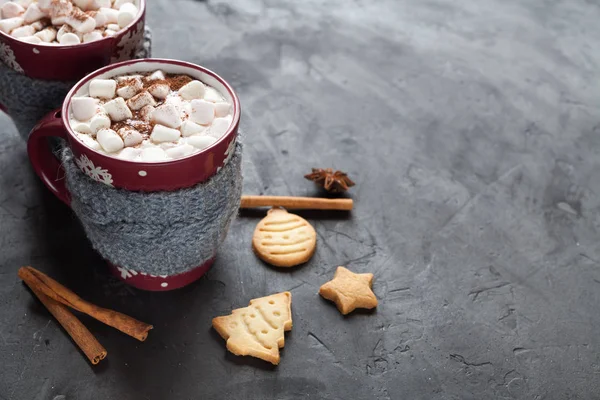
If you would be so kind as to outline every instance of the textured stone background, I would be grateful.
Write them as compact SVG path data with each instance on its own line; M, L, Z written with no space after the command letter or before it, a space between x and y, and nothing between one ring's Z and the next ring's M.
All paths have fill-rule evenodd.
M155 36L154 56L184 59L213 68L231 82L242 98L247 139L244 176L246 193L313 195L315 189L301 177L313 166L332 166L348 171L358 184L350 193L357 203L353 214L303 213L319 232L319 249L310 264L284 273L261 264L250 252L251 233L263 212L244 213L236 222L214 269L202 281L177 292L161 294L139 292L107 277L101 259L91 250L74 216L42 187L29 168L24 145L5 116L0 123L0 399L402 399L600 399L600 173L600 24L600 5L586 0L329 0L238 0L232 1L150 0L149 21ZM15 275L18 266L32 264L98 304L123 311L156 325L147 342L141 344L97 322L83 319L109 351L108 359L93 369ZM292 290L294 323L278 367L228 354L222 340L210 329L210 318L246 304L249 299L283 290ZM330 278L337 264L376 275L374 289L381 301L377 311L343 317L317 294L318 286Z

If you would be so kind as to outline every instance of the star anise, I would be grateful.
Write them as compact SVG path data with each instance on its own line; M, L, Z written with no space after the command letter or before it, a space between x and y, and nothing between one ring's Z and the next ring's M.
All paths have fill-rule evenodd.
M334 171L332 168L322 169L313 168L312 173L305 175L305 178L312 181L321 186L326 190L333 193L344 192L356 184L347 176L347 174L341 171Z

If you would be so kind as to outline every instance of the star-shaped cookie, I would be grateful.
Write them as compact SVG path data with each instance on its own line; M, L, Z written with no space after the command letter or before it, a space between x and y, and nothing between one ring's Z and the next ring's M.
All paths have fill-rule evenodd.
M336 271L333 279L320 287L319 294L323 297L336 303L338 310L345 315L353 311L357 308L362 308L371 309L376 307L378 303L376 296L371 289L373 278L373 273L358 274L354 273L343 267L339 266Z

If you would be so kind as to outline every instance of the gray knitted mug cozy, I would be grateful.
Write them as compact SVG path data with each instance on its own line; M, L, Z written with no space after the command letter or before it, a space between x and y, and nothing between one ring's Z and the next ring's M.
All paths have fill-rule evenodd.
M81 222L88 238L98 253L106 260L116 266L152 275L175 275L187 272L213 258L225 238L231 223L238 212L242 191L242 175L241 171L242 145L238 140L235 153L229 162L214 176L207 181L190 188L169 192L134 192L107 186L89 178L75 164L72 151L67 146L62 152L62 163L65 170L67 187L71 195L71 207Z
M77 81L49 81L30 78L13 70L0 61L0 111L4 107L16 126L21 137L26 140L32 128L49 112L61 106L66 95ZM151 58L151 47L152 35L150 29L146 27L145 31L143 48L136 54L136 58Z

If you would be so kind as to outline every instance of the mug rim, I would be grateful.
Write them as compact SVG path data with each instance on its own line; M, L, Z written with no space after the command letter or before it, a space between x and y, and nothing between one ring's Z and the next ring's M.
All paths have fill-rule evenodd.
M95 71L85 76L73 86L66 96L61 109L61 116L62 122L70 138L74 140L99 157L105 158L117 163L121 162L128 165L136 165L159 166L172 165L179 162L184 162L195 157L200 157L228 139L233 131L237 130L239 125L241 114L240 102L237 94L228 82L210 69L185 61L172 59L156 58L139 59L129 60L109 65ZM215 79L226 88L233 101L233 114L232 121L225 133L216 141L212 145L200 151L181 158L157 162L145 162L121 159L104 154L82 143L73 130L69 121L68 111L71 101L75 94L84 85L96 77L117 68L135 64L145 64L148 63L156 63L173 65L187 69L193 69L209 75Z
M135 19L129 24L118 32L113 36L108 36L101 39L86 43L82 43L69 45L52 45L44 42L42 43L33 43L22 41L17 38L11 36L7 33L0 31L0 37L3 37L9 40L16 41L21 44L30 46L31 47L39 47L50 48L59 50L63 49L84 48L96 44L113 40L116 37L128 31L140 21L144 15L146 10L146 0L139 0L139 12Z

